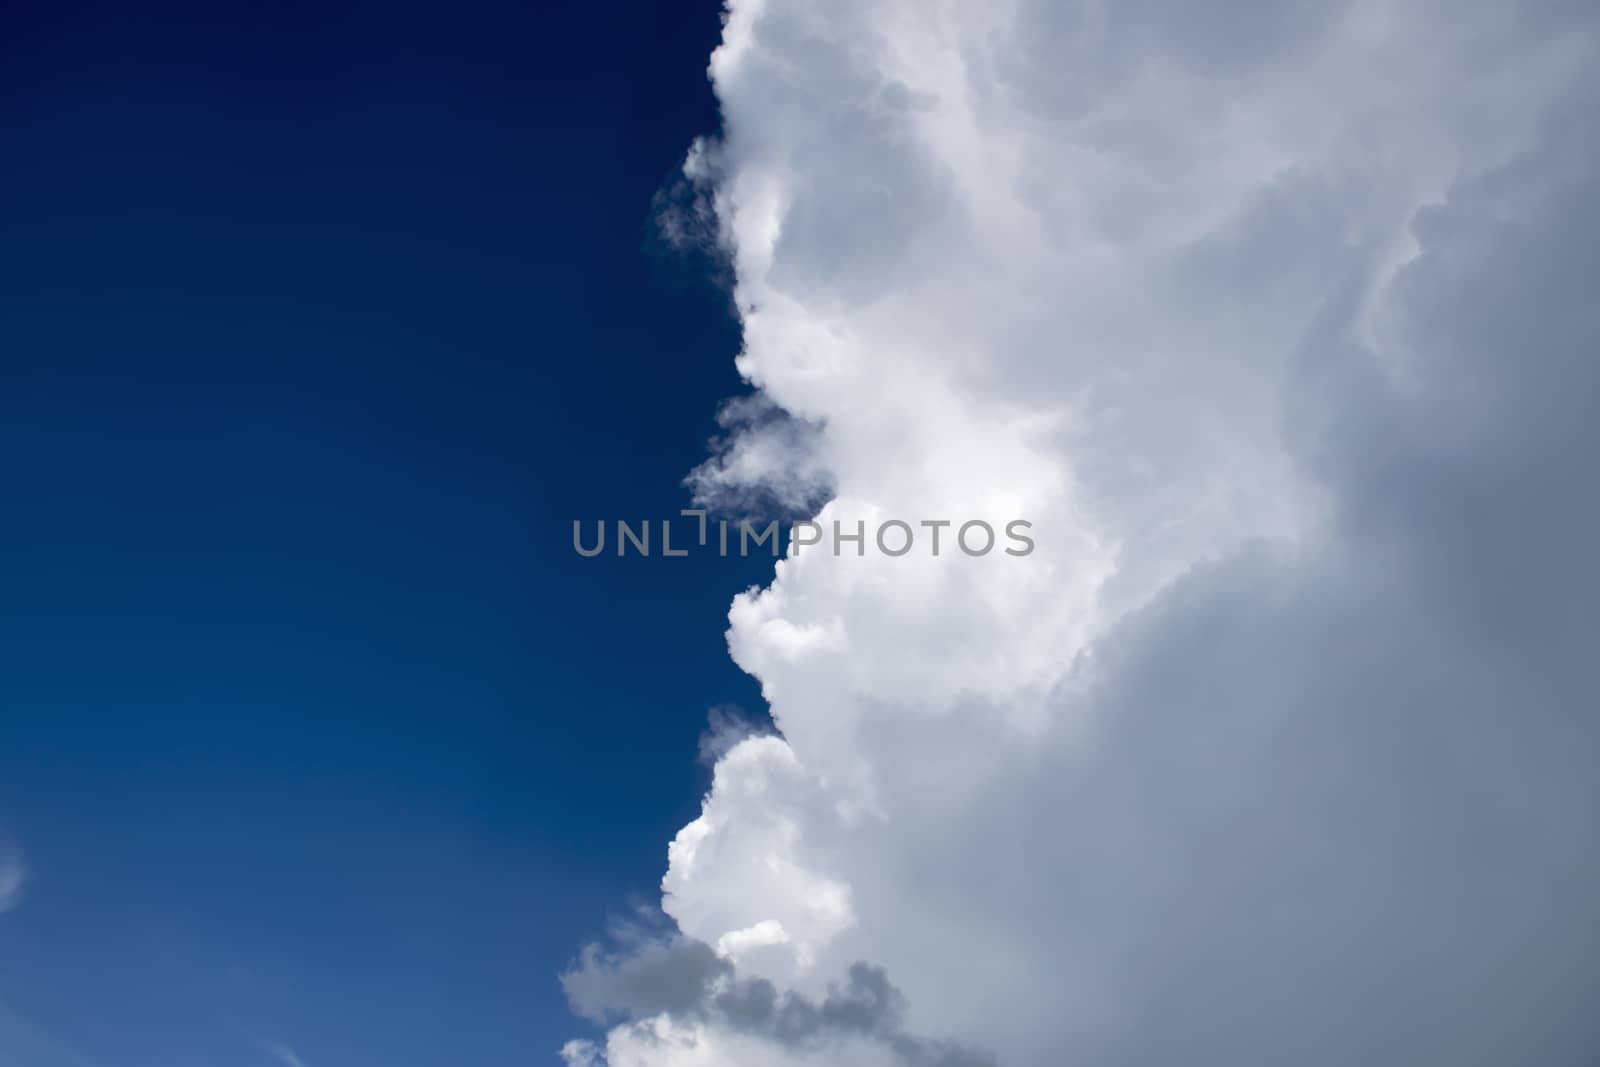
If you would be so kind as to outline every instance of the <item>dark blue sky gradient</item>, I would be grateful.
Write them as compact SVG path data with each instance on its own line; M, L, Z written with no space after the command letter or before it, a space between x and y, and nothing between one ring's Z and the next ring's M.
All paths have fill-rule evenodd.
M717 115L703 69L720 27L715 2L648 4L5 5L0 27L0 826L22 843L33 875L23 907L0 918L0 1004L102 1067L270 1065L267 1044L290 1045L310 1067L537 1065L578 1029L563 1013L554 973L631 895L653 895L671 833L696 813L704 773L692 759L708 705L756 702L755 686L729 663L720 633L731 593L770 574L770 561L577 559L569 546L572 517L672 515L688 501L678 481L702 457L717 400L738 390L726 298L647 240L651 196Z

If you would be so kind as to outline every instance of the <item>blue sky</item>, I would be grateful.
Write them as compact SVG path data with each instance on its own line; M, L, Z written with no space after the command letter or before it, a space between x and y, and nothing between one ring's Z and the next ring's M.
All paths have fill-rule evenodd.
M650 199L717 115L703 69L720 27L716 3L270 6L21 4L0 17L0 494L0 827L22 846L30 873L23 905L0 921L0 1049L26 1032L106 1067L271 1064L270 1045L290 1047L308 1066L543 1063L573 1030L555 975L610 914L654 893L670 833L693 816L705 778L693 752L709 705L754 702L755 686L728 661L720 635L729 596L762 575L758 562L575 559L568 540L573 517L670 515L688 502L679 480L703 457L718 399L736 391L737 334L723 295L649 240Z

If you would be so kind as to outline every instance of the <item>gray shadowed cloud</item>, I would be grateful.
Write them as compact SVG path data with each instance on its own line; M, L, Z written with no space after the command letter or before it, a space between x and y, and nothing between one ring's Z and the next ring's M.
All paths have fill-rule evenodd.
M617 1019L640 1018L662 1013L688 1015L703 1012L715 983L732 977L732 965L704 944L684 937L665 941L647 940L619 954L608 954L598 945L588 945L581 954L578 963L561 976L562 986L575 1013L602 1024Z
M1494 1067L1509 1062L1585 1067L1600 1050L1591 992L1600 986L1600 775L1600 681L1592 667L1600 639L1600 496L1587 488L1600 447L1600 322L1583 293L1600 268L1595 139L1583 126L1554 125L1543 149L1466 183L1416 220L1419 253L1396 274L1382 310L1406 357L1402 375L1335 325L1311 337L1297 358L1299 405L1294 444L1338 502L1333 536L1298 550L1256 544L1194 569L1103 641L1095 659L1059 696L1062 713L1091 716L1093 729L1037 756L1030 776L996 785L939 843L983 870L1031 871L997 912L986 883L943 888L947 915L988 915L985 938L1034 955L1014 965L1122 1005L1129 1023L1109 1037L1081 1040L1081 1061L1103 1067L1179 1062L1204 1067L1259 1061L1338 1067L1354 1062ZM1015 1033L1050 1033L1054 996L1025 990L1007 1023Z
M781 409L758 392L726 401L717 413L717 421L723 432L710 441L711 457L693 470L685 480L697 507L706 508L712 515L760 522L811 516L831 494L834 486L820 453L821 427Z
M994 1067L994 1059L952 1043L921 1038L903 1030L905 1000L881 968L858 962L849 968L846 984L831 986L821 1001L778 988L767 979L738 977L733 964L699 941L678 937L635 944L619 954L606 954L599 946L589 945L561 980L574 1012L601 1024L644 1019L662 1015L711 1024L723 1030L763 1040L790 1051L815 1052L841 1040L865 1040L883 1046L901 1067Z

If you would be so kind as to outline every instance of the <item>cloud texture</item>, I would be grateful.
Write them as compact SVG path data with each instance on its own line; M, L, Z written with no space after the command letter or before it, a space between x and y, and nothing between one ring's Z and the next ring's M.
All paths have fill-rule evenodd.
M726 120L723 139L690 154L731 259L745 342L739 368L784 417L734 420L708 477L792 499L796 487L832 486L819 521L1031 519L1039 548L1028 558L804 553L732 605L728 643L738 664L759 678L782 736L753 736L722 751L701 816L672 841L661 903L680 933L669 941L584 957L567 982L578 1009L616 1024L601 1043L568 1046L574 1066L999 1063L1012 1067L1295 1064L1586 1065L1600 1057L1599 683L1596 679L1600 319L1592 294L1600 247L1594 10L1582 4L1172 2L734 0L711 71ZM882 992L893 1026L818 1026L786 1041L779 1005L861 1004ZM766 1009L757 1025L718 1004L756 988Z

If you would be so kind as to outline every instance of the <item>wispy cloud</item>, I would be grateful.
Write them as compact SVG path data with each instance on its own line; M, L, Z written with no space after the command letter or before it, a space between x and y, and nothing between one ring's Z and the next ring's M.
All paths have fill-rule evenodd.
M306 1067L304 1061L288 1046L281 1044L269 1044L266 1050L285 1067Z
M26 880L26 869L20 848L4 836L0 836L0 914L14 909L21 902L23 885Z
M95 1063L68 1046L18 1013L0 1000L0 1063L20 1067L98 1067Z

